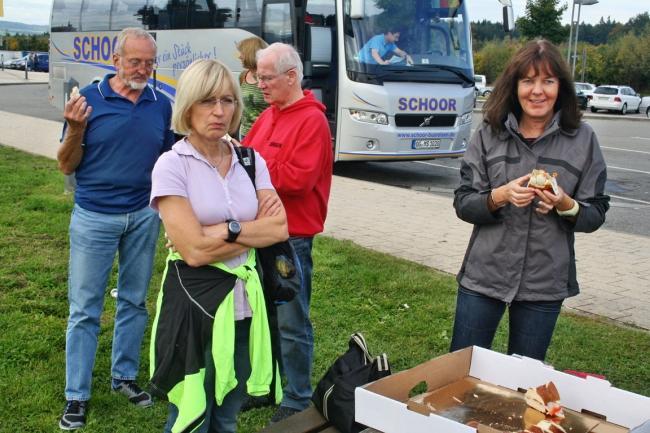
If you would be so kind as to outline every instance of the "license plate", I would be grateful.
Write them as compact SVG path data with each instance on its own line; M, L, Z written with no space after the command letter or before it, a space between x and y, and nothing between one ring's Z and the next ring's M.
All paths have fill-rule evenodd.
M415 149L439 149L440 147L441 139L417 139L412 141L412 148Z
M609 97L605 96L605 97L602 96L597 99L602 100L609 100Z

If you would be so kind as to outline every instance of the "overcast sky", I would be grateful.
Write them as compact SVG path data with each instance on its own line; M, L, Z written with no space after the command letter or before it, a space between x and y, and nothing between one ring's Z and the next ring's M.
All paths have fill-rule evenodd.
M613 21L626 22L632 17L644 12L650 11L650 0L600 0L598 4L582 7L581 18L583 22L595 24L603 17L607 19L608 15ZM48 24L52 0L4 0L4 15L0 20L14 21L32 24ZM470 15L472 21L486 19L494 22L501 21L501 7L497 0L466 0L471 8ZM525 11L526 0L512 0L515 16L522 16ZM564 14L563 22L568 24L571 16L571 6ZM564 0L564 4L573 0ZM578 8L576 5L576 16Z

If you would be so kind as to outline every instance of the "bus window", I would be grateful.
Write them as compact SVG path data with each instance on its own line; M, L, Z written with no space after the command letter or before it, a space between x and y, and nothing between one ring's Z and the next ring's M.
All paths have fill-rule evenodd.
M305 23L311 25L325 27L334 27L336 23L336 19L335 14L336 12L334 0L308 0L306 8L306 14Z
M146 9L146 0L114 0L112 6L110 28L112 30L120 30L129 27L143 27L143 19Z
M238 13L237 20L237 25L239 28L247 30L254 34L258 35L261 33L262 9L262 0L237 0L237 9Z
M293 44L293 36L291 16L291 9L289 3L271 3L265 5L263 32L262 38L268 43L281 42L289 44Z
M187 24L188 4L188 0L150 0L147 9L147 13L144 20L145 27L150 30L184 29L188 28Z
M81 0L54 0L53 5L51 23L51 32L59 32L78 31L79 27L81 6Z
M82 4L81 13L81 20L80 31L104 31L109 29L110 8L111 8L110 2L89 0L84 0Z
M234 27L236 20L236 9L235 0L219 0L218 2L214 0L193 0L190 5L189 28L215 28Z

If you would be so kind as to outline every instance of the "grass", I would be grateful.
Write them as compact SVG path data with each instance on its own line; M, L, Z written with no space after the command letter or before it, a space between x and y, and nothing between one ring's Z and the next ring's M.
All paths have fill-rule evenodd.
M65 330L67 317L67 227L73 197L63 194L63 180L53 161L0 146L0 248L0 368L0 432L58 432L57 422L63 407ZM447 351L451 332L456 284L453 277L410 262L361 248L351 243L318 236L314 252L315 270L312 314L316 344L314 367L314 383L318 380L333 359L346 348L349 335L358 330L365 334L373 352L387 351L394 371L408 368ZM621 327L606 322L564 313L560 318L547 361L559 369L574 369L604 374L616 386L650 397L650 333ZM166 405L160 402L151 409L137 409L110 393L110 357L114 301L107 295L94 374L93 393L88 425L84 432L161 432L166 415ZM256 432L265 425L273 411L268 407L243 414L240 423L240 433ZM149 312L154 312L154 299L160 282L163 254L158 254L149 298ZM505 351L506 335L503 326L496 337L494 350ZM146 383L148 334L142 357L141 382Z

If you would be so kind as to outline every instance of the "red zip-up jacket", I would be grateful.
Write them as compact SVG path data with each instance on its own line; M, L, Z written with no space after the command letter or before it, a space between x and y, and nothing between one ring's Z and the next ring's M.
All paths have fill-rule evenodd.
M287 214L289 234L293 236L310 237L322 232L326 217L332 177L333 155L331 136L327 119L324 113L325 108L308 89L300 100L281 110L275 106L270 106L258 118L244 139L243 144L254 148L265 160L274 186L283 203Z

